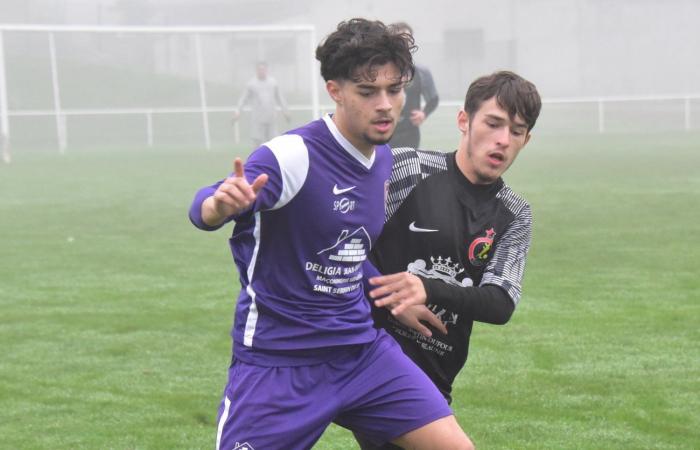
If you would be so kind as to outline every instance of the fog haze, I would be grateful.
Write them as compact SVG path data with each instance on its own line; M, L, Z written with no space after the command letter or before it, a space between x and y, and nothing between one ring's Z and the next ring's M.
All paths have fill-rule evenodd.
M412 24L420 48L415 59L433 69L438 87L444 98L461 99L468 81L481 74L499 69L511 69L534 81L544 97L680 94L700 92L700 26L700 2L689 0L654 1L646 0L540 0L489 2L435 0L430 2L407 0L401 2L296 0L292 2L271 0L198 1L144 0L106 0L96 1L74 0L4 0L0 5L0 23L85 24L112 25L228 25L311 24L316 27L318 40L334 29L339 21L353 17L364 17L390 22L401 20Z

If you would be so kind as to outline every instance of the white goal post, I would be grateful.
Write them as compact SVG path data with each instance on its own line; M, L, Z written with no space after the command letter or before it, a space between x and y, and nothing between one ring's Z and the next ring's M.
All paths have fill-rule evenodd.
M318 90L319 86L319 77L315 55L317 40L315 27L311 25L222 26L218 27L175 26L156 27L144 26L77 26L0 24L0 137L8 141L11 135L9 117L53 117L55 137L59 151L63 153L67 147L68 137L66 118L80 116L129 115L142 117L147 144L153 146L153 116L171 114L201 114L201 138L206 149L211 148L210 114L235 111L236 104L212 105L207 90L207 78L213 74L206 73L202 55L207 51L202 42L205 37L233 35L259 36L276 35L304 35L308 42L308 48L304 42L296 46L303 47L296 52L295 64L306 66L304 75L308 83L303 89L306 94L301 105L289 104L290 110L310 110L312 118L317 118L320 114ZM197 104L169 105L142 105L117 108L113 105L92 105L88 107L66 106L62 100L62 75L59 58L57 58L57 38L71 33L110 35L116 37L139 35L183 36L182 45L194 51L195 76L198 84ZM11 68L8 63L8 36L21 33L44 36L49 64L52 103L50 107L35 108L8 104L8 72ZM241 70L252 76L253 72L250 61L240 61ZM140 80L134 80L133 84L138 84ZM109 89L109 81L104 88ZM96 36L90 38L100 41Z

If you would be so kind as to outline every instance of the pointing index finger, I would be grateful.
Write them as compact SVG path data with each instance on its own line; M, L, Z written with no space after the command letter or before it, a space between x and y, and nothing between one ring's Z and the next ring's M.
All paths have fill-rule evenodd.
M234 174L235 176L240 178L244 176L243 165L241 159L237 157L234 161Z

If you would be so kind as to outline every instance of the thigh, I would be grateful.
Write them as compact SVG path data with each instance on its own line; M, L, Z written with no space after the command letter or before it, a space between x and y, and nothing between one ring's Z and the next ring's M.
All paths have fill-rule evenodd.
M338 409L336 404L328 399L329 394L324 381L326 377L323 366L282 367L263 367L246 364L236 360L229 371L229 379L220 410L217 431L217 450L229 450L246 445L253 449L310 449L333 419Z
M359 446L360 450L401 450L401 448L391 443L386 443L382 444L375 441L357 432L353 432L353 436Z
M473 444L458 424L454 416L448 416L432 422L420 428L411 431L392 441L403 448L427 450L442 450L446 449L459 450L474 450Z
M382 444L446 416L451 416L452 412L444 398L432 382L401 350L400 346L381 329L380 336L365 357L357 364L357 368L350 374L348 381L339 392L339 397L345 401L341 414L336 418L335 422L360 434L371 443Z

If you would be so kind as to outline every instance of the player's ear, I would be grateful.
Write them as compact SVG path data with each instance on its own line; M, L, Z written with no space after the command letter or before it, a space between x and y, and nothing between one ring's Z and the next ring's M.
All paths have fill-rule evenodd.
M467 132L469 128L469 117L467 113L462 109L460 109L458 113L457 120L458 129L463 133Z
M328 80L326 83L326 88L329 95L337 104L342 104L342 97L341 86L339 82L335 80Z

